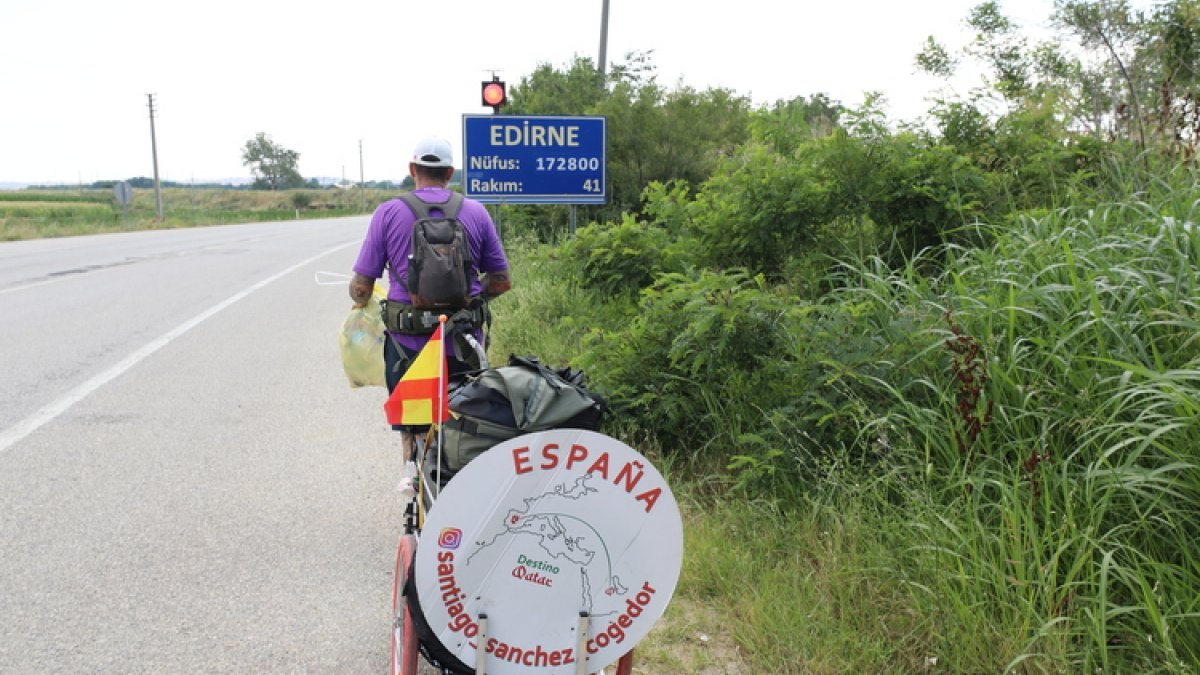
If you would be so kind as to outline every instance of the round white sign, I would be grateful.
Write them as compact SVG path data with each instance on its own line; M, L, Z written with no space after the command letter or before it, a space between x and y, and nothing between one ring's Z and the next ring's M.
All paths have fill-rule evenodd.
M678 506L664 478L640 453L611 437L585 430L558 429L520 436L497 445L466 466L444 489L427 516L416 555L415 580L422 611L443 645L466 665L475 666L478 648L486 651L486 672L492 675L514 673L575 674L579 658L586 659L586 672L597 672L631 650L665 611L679 578L684 538ZM579 635L580 614L590 617L586 636ZM480 615L487 616L486 635L480 631Z

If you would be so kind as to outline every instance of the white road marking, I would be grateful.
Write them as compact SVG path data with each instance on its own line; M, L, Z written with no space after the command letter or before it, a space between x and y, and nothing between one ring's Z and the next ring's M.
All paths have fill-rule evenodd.
M143 346L112 366L79 385L60 398L47 405L0 433L0 454L68 410L74 405L101 387L124 373L152 354L204 321L258 290L296 270L338 251L361 242L353 241L334 247L302 261L251 286L210 308Z

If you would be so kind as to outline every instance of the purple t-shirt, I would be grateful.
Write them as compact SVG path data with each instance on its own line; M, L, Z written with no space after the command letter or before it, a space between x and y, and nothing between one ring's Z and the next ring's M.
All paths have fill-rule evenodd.
M374 212L360 252L353 268L354 272L372 278L381 278L385 265L390 271L390 283L388 299L407 304L411 302L405 283L407 275L408 257L411 251L411 237L415 216L409 207L397 198L381 204ZM471 199L465 199L458 215L467 236L473 267L469 274L472 297L482 291L482 283L478 278L479 274L504 271L508 270L508 262L493 221L483 205ZM445 188L421 188L412 193L422 200L430 204L446 203L451 191ZM419 350L427 340L427 336L396 335L397 341L407 348ZM448 339L445 343L448 353L453 350Z

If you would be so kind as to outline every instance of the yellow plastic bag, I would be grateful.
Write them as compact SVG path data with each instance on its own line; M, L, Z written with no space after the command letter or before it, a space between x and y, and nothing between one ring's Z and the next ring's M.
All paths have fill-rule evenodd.
M365 307L352 309L343 323L339 339L339 343L344 371L352 388L371 386L386 387L384 356L384 341L386 337L382 314L381 301L386 298L386 287L382 284L376 284L372 295Z

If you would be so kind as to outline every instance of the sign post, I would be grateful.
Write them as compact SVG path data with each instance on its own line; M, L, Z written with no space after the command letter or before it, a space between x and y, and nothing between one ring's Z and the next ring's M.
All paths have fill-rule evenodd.
M129 205L132 200L132 189L129 183L125 181L121 181L114 185L114 199L123 206L124 218L126 223L128 220L128 215Z
M463 136L464 157L463 182L465 195L483 203L542 204L607 204L606 163L606 118L597 116L464 115Z

